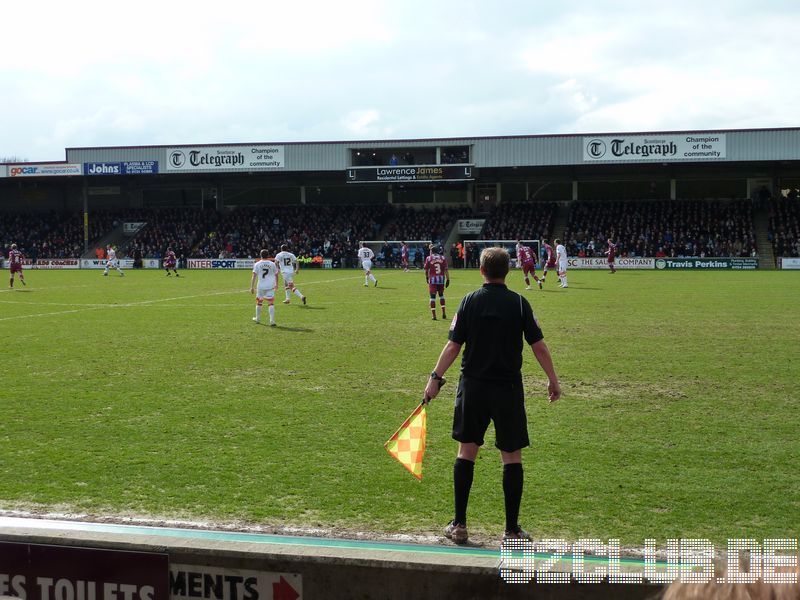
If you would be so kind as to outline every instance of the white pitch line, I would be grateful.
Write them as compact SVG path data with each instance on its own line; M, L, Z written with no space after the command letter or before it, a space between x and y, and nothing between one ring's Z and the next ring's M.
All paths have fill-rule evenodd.
M96 286L90 285L73 285L69 286L61 286L31 287L17 286L14 288L8 288L0 289L0 293L9 292L13 292L18 290L50 292L56 290L74 289L83 288L90 288Z
M73 303L51 302L32 302L8 300L0 300L0 304L12 304L38 306L74 306L83 307L106 306L106 303Z
M305 282L301 282L302 286L306 286L315 284L326 283L332 283L349 280L361 279L365 276L361 275L360 276L348 277L334 279L324 280Z
M27 315L21 315L17 316L0 318L0 321L6 321L23 319L37 317L42 317L54 315L59 315L82 312L90 310L99 310L104 307L92 307L90 308L83 308L64 311L60 311L47 313L39 313Z
M195 298L199 297L203 297L241 293L248 290L239 289L234 290L224 291L182 296L149 300L120 304L109 305L110 308L117 307L131 307L150 304Z
M45 313L40 313L0 318L0 322L4 321L69 314L95 310L143 306L156 303L210 296L231 294L236 293L240 293L244 290L238 289L231 291L217 292L150 300L121 304L111 304L87 306L83 308Z
M25 315L20 315L0 318L0 322L6 321L40 317L55 316L74 313L115 308L123 308L145 306L165 302L203 297L241 293L250 291L246 289L237 289L220 292L215 292L182 296L149 300L120 304L85 305L81 308L45 313L40 313ZM359 276L307 282L303 285L308 285L322 283L334 283L338 281L342 281L362 278Z

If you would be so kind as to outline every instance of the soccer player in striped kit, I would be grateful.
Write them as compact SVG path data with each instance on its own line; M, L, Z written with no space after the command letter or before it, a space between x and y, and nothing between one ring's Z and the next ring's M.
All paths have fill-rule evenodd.
M543 267L543 274L539 281L540 281L540 287L544 283L549 269L556 269L556 262L555 257L552 246L548 242L546 239L542 240L543 246L545 252L545 256L543 259L544 266Z
M11 246L8 255L8 259L10 275L10 287L13 288L15 274L19 274L20 282L25 286L26 284L24 278L22 266L23 255L17 248L17 244L13 243Z
M540 289L542 289L542 284L535 272L535 262L534 254L531 248L523 244L522 240L518 240L516 246L517 266L523 270L524 279L526 284L526 290L531 290L529 275L532 275L533 278L537 283Z
M429 256L425 260L424 265L424 269L429 289L430 299L430 307L433 320L437 320L436 313L436 294L438 293L441 307L442 319L447 319L446 314L444 289L450 285L449 274L446 258L440 252L440 248L431 243Z
M610 238L607 240L608 248L605 252L607 256L607 261L611 274L616 273L615 262L615 258L617 250L617 245L612 242L614 241Z

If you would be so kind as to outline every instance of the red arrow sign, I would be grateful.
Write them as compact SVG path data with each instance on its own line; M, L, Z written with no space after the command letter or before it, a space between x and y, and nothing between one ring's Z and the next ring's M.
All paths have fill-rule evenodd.
M272 584L273 590L273 600L298 600L299 595L293 587L281 575L279 582Z

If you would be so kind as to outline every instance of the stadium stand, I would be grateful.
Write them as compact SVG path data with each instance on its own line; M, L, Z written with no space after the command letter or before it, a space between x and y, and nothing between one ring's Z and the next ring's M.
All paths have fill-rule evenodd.
M123 250L123 255L137 247L144 258L160 258L167 246L173 246L180 257L254 257L262 247L276 251L281 243L288 242L297 256L331 258L337 265L352 266L359 239L428 239L440 243L445 242L457 219L474 217L469 207L413 208L391 206L296 206L288 207L244 207L225 212L187 208L100 210L90 212L90 245L126 221L148 223ZM699 256L718 257L751 256L757 249L753 223L753 208L750 200L651 200L604 202L573 202L564 239L571 256L602 256L609 236L617 241L622 256ZM8 212L0 217L0 242L5 250L14 241L28 257L51 258L79 257L83 252L83 231L80 212ZM492 207L480 236L485 239L552 238L556 204L542 203L510 203ZM795 198L780 197L770 203L769 237L777 256L800 257L800 202ZM464 247L469 255L469 242Z
M609 237L616 240L621 256L723 257L752 256L756 251L756 238L754 233L752 204L750 200L712 201L693 200L657 201L646 200L593 203L577 202L571 208L569 223L564 238L570 256L602 256Z
M769 210L769 227L768 236L773 245L775 256L784 257L800 257L800 202L795 194L788 197L782 197L772 201Z
M148 224L136 234L129 245L129 255L133 248L138 248L144 258L161 258L167 247L172 247L178 257L188 257L192 249L206 233L210 225L216 221L216 214L213 210L185 209L155 209L141 215L141 220Z
M385 239L400 240L430 240L436 243L442 243L446 239L457 219L464 219L472 217L472 211L468 208L452 208L416 209L400 207L396 209L393 221L387 226L383 236Z
M8 247L15 242L27 258L64 258L81 256L83 248L83 227L80 213L72 212L13 212L1 214L0 223L0 240L3 246L4 257L8 255Z
M551 237L555 210L555 203L515 203L511 204L503 204L493 207L485 224L481 236L485 239L538 239Z
M377 236L387 219L391 209L388 205L377 207L349 206L322 207L315 206L268 208L241 208L222 215L215 213L208 224L205 234L194 250L193 255L206 258L229 257L254 257L262 247L276 252L281 243L288 242L296 256L322 256L338 261L355 257L358 241Z

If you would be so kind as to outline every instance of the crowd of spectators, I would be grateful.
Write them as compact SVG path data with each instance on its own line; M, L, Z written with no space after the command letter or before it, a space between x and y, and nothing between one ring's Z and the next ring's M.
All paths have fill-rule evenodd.
M792 190L787 197L781 197L771 202L770 207L769 229L768 236L773 245L775 257L800 257L800 202L796 191Z
M0 217L0 240L6 246L16 243L25 256L32 259L45 258L76 258L83 255L84 247L83 241L84 237L82 213L74 212L25 212L3 213ZM89 244L93 246L115 228L128 221L146 221L152 213L144 209L104 210L90 211L88 222Z
M712 201L689 200L661 201L648 200L593 203L578 202L573 205L564 238L568 253L573 256L602 256L607 247L606 240L611 237L617 244L619 254L624 256L689 257L743 257L756 255L756 240L753 226L752 203L748 200Z
M216 216L215 222L210 223L204 235L193 252L195 256L212 258L255 257L262 247L276 252L282 243L288 243L298 257L322 257L331 259L334 264L353 266L359 240L377 238L390 213L389 205L375 207L353 206L309 206L270 208L241 208Z
M515 203L503 204L493 207L486 221L481 235L482 239L512 240L523 239L527 240L549 238L552 232L553 221L556 205L552 203L540 202L538 203Z
M393 221L389 224L383 237L387 239L398 240L429 240L434 243L442 243L450 232L456 220L471 218L473 214L469 208L421 208L417 209L398 207L393 214Z
M415 155L408 151L403 152L364 150L354 152L353 161L354 166L388 166L413 165L417 164ZM427 162L433 162L432 160Z
M112 230L126 221L137 221L143 218L142 210L128 209L126 210L92 210L89 215L89 237L90 243L98 241Z
M67 258L80 256L83 250L83 226L80 212L14 212L0 214L0 241L4 255L8 257L8 251L12 243L16 243L19 249L26 258L34 259L41 258Z
M202 210L194 208L165 208L151 210L141 216L141 220L134 221L147 223L133 238L128 246L127 251L128 255L139 254L145 258L161 258L170 246L179 258L189 258L193 248L208 231L208 227L216 221L216 212L212 210Z
M390 206L306 206L239 208L225 212L180 208L92 211L88 222L92 244L126 221L147 223L120 253L159 259L170 245L180 257L231 258L255 258L263 247L275 252L282 243L288 243L298 257L319 263L325 258L340 266L354 266L359 240L429 240L443 246L457 219L475 218L468 207L413 208ZM650 200L646 201L577 202L572 205L564 241L571 256L603 256L608 238L614 239L622 256L728 257L757 255L751 201ZM28 258L55 258L78 257L83 254L82 213L3 212L0 222L0 243L5 252L15 242ZM556 206L552 203L510 203L492 207L479 237L486 239L552 239ZM800 256L800 202L796 196L776 199L770 203L769 237L777 256ZM459 247L445 249L459 265L476 263L478 252L468 241ZM392 257L399 251L392 246ZM381 258L380 246L375 248Z
M464 148L456 148L447 150L443 149L441 153L441 164L465 164L469 163L469 154L468 150L465 146Z

